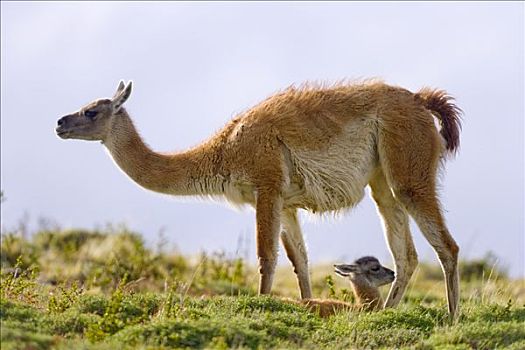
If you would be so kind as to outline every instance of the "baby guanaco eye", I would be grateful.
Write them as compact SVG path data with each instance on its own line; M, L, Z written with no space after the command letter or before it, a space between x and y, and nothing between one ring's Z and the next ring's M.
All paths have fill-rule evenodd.
M97 114L99 112L91 110L88 110L84 112L84 115L89 118L94 118Z

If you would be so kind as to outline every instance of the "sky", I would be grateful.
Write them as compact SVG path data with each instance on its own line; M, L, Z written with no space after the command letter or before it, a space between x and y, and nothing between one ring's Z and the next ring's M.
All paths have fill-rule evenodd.
M127 178L116 166L100 143L60 139L53 133L58 118L97 98L112 96L120 79L133 80L134 90L126 106L146 142L157 151L183 150L204 141L234 116L286 86L306 81L333 82L343 79L377 77L415 92L423 86L440 87L453 95L464 112L460 154L446 164L440 191L448 226L459 245L462 258L479 258L492 251L513 276L525 277L524 181L524 2L491 3L449 2L437 3L299 2L277 3L202 2L194 3L140 2L1 2L1 188L7 199L1 206L2 231L12 230L24 219L35 230L42 221L54 222L63 227L95 228L120 223L144 235L148 244L157 244L161 235L167 240L166 247L190 254L223 250L231 254L242 254L255 262L254 210L237 211L222 203L174 198L144 190ZM391 260L374 203L368 196L352 211L338 218L318 218L301 212L302 227L312 263L347 261L370 253L390 265ZM420 260L436 261L434 254L415 225L411 226ZM289 264L281 250L280 263Z

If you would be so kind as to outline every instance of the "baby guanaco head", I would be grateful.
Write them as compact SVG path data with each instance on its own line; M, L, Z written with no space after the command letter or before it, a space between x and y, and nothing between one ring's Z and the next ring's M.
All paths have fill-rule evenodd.
M349 278L352 283L365 283L370 287L376 288L393 282L395 278L395 273L390 269L381 265L377 258L370 256L365 256L356 260L351 264L338 264L334 265L336 273L341 276Z
M111 128L113 118L118 117L123 105L130 96L132 89L132 83L125 84L121 81L114 95L111 99L99 99L92 102L83 107L79 110L73 113L60 118L57 123L56 132L59 137L65 139L71 138L72 139L91 140L104 141Z

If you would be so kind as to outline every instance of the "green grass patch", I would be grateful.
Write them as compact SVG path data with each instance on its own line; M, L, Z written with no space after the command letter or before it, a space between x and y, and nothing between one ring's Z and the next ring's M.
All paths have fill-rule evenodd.
M1 339L2 349L233 349L520 349L525 349L525 297L523 282L508 279L503 272L494 273L494 268L487 261L461 262L468 267L468 282L463 283L460 317L453 324L448 320L443 285L437 276L438 268L423 266L412 282L404 299L398 308L372 312L345 311L328 318L321 318L316 314L276 296L255 296L257 277L256 270L237 257L221 253L203 254L196 259L147 249L138 235L128 232L107 233L78 231L44 232L29 240L14 236L3 239L0 305ZM331 276L331 268L314 267L312 279L317 295L352 301L347 285ZM294 276L281 271L277 275L275 293L283 295L297 295ZM115 251L108 251L106 244L111 244Z

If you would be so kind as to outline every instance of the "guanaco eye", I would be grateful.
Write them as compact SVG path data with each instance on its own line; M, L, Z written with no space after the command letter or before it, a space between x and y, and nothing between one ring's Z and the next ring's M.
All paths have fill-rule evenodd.
M380 268L376 266L376 267L371 268L372 271L376 272L380 270Z
M84 112L84 115L89 118L94 118L97 114L99 112L91 110L88 110Z

